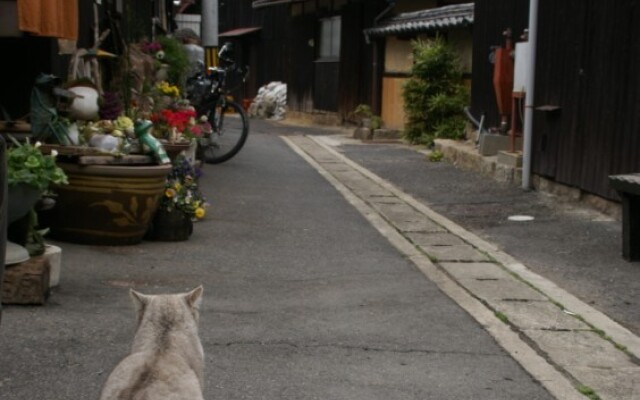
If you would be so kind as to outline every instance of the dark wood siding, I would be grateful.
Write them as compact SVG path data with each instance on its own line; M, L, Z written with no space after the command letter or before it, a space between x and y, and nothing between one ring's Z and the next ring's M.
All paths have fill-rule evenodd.
M534 143L535 147L533 172L549 177L559 182L602 196L615 199L616 195L609 187L608 176L615 173L640 172L639 120L640 104L637 73L640 62L640 50L637 39L640 32L640 2L636 0L624 0L610 2L575 0L560 2L544 0L539 4L540 28L536 84L536 105L548 104L560 106L559 115L545 115L538 112L534 120Z
M478 120L484 112L486 126L498 126L500 122L500 117L493 88L493 64L488 61L492 46L502 46L504 42L503 31L508 28L512 29L514 38L519 37L528 24L528 10L529 4L528 0L480 0L475 2L474 9L473 42L473 64L472 81L471 112Z
M315 109L325 111L337 111L338 103L338 93L339 71L340 62L315 62L315 69L314 92L313 98Z
M259 32L229 40L234 43L239 52L236 56L237 61L242 65L249 65L251 77L243 91L243 97L254 97L260 87L272 81L286 81L289 65L289 45L291 31L289 6L283 5L255 9L251 7L251 0L233 0L219 3L219 33L239 28L254 27L262 27ZM225 41L229 39L220 39Z
M616 195L609 185L607 176L618 173L640 172L640 84L637 72L640 66L640 0L622 0L611 2L592 0L540 0L536 67L535 108L533 127L533 173L599 196L616 199ZM517 36L528 23L528 2L508 0L478 0L475 4L472 111L477 117L484 111L490 126L497 126L498 118L491 82L491 65L486 61L490 45L501 43L501 30L511 26ZM547 106L559 107L558 111L550 112L540 111L536 107Z
M315 40L317 28L317 19L315 15L311 14L297 16L293 18L291 26L291 36L287 82L288 86L288 108L294 111L309 112L313 111L313 94L315 47L311 45Z
M260 86L273 81L282 81L288 84L288 109L294 111L311 112L315 109L338 112L343 117L361 103L372 104L372 83L373 45L364 43L363 29L372 26L375 16L379 14L387 4L385 0L353 1L346 2L340 9L331 10L331 2L320 2L321 7L304 6L300 12L292 16L290 6L285 4L255 9L251 9L251 0L237 0L223 3L220 13L220 32L242 27L255 26L262 26L255 48L258 53L257 62L251 64L251 72L256 75L255 87L250 89L248 95L255 95ZM342 16L341 58L338 64L331 66L316 62L318 37L319 18L338 14ZM316 80L323 85L314 87Z

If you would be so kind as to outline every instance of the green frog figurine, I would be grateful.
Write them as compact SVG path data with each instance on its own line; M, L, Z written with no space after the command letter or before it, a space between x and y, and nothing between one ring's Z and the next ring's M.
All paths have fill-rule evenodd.
M170 164L171 161L165 150L163 145L149 132L153 125L153 123L149 120L136 120L134 128L134 132L142 147L146 146L153 154L157 161L161 164Z

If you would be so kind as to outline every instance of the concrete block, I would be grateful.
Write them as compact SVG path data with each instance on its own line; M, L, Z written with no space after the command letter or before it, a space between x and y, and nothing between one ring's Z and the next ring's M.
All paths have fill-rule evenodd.
M374 129L373 132L373 137L372 135L373 140L398 140L402 138L402 135L400 131L392 129L385 128L382 128L378 129Z
M511 137L507 135L495 134L488 133L480 135L479 146L479 151L482 156L489 156L496 155L499 151L504 150L510 150L511 146ZM522 138L518 137L515 144L516 150L522 149Z
M514 152L506 151L503 150L498 152L497 156L497 160L498 164L506 165L506 166L514 169L522 166L522 152L518 151Z
M373 133L371 129L362 127L359 127L354 130L353 138L363 140L372 140L373 136Z

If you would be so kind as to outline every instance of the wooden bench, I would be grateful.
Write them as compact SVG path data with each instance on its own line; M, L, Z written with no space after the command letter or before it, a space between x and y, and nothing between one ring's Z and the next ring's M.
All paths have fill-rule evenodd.
M629 261L636 261L640 260L640 173L629 173L609 176L610 186L617 191L622 201L622 226L623 244L622 249L623 257Z

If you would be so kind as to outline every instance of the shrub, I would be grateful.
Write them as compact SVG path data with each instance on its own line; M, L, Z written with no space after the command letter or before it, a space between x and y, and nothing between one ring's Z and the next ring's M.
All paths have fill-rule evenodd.
M163 53L164 53L161 61L169 65L168 76L169 82L181 88L183 87L190 64L187 52L181 42L174 38L165 36L161 36L157 39L161 47Z
M462 74L457 57L452 49L440 37L427 41L413 41L414 63L411 77L403 87L403 96L407 121L405 125L404 135L411 143L419 143L431 146L435 138L444 138L459 139L465 137L465 127L466 123L463 111L468 102L469 96L468 90L462 80Z

